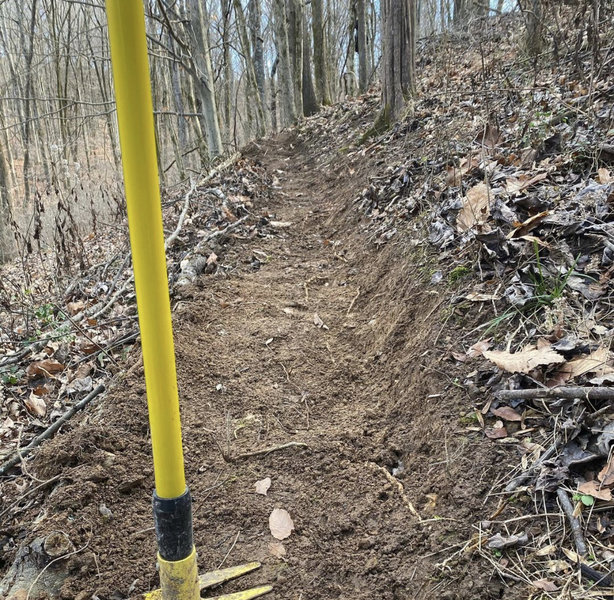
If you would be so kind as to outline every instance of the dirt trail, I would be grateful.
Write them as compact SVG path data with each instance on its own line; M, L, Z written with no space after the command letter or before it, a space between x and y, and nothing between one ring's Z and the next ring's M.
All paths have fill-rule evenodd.
M234 588L267 581L275 585L274 599L333 599L500 598L500 583L483 581L462 553L450 558L471 537L473 518L490 486L488 451L475 457L470 441L455 432L463 401L432 345L442 326L436 297L419 283L417 258L402 245L375 252L359 234L360 223L347 206L362 184L369 162L352 163L346 158L323 161L316 141L289 132L247 152L280 181L268 208L283 225L277 237L240 241L232 251L241 265L229 278L205 277L193 294L175 305L175 330L188 480L194 497L195 537L202 569L261 559L264 569ZM98 407L42 450L33 466L39 477L59 476L58 482L20 515L26 541L57 531L66 532L76 552L59 569L71 577L63 583L60 597L113 599L131 597L158 585L153 563L155 544L151 526L150 493L153 487L142 371L137 365ZM297 530L280 546L268 533L268 516L275 507L289 510ZM254 494L254 483L267 476L273 480L267 497ZM248 454L290 443L296 444L267 454ZM100 513L101 502L112 512L111 518Z

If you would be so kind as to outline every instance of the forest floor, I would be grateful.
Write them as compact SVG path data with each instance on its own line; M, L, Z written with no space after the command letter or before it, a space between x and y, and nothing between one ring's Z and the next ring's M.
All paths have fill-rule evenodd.
M612 525L611 403L579 398L501 400L499 392L608 383L612 370L611 259L606 232L612 221L611 120L612 68L603 69L588 88L554 68L540 82L521 56L512 66L505 19L482 34L480 51L463 53L467 40L461 36L436 54L423 47L420 99L393 130L367 138L380 102L375 94L328 109L277 136L250 144L229 177L252 191L224 196L223 212L237 226L219 247L205 251L204 272L172 295L187 477L194 500L194 530L201 571L259 559L264 568L223 591L269 582L277 599L430 599L601 598L612 589L594 584L610 572ZM158 586L151 509L153 477L142 363L137 345L120 357L109 350L85 373L77 374L82 360L39 358L23 373L11 371L6 398L29 398L29 426L43 429L47 399L73 385L64 408L93 386L92 378L113 374L106 393L2 479L0 517L1 593L15 600L46 598L117 600L136 596ZM282 542L271 535L269 517L275 508L287 510L295 527ZM568 526L580 518L591 553L578 553ZM0 431L19 448L17 407ZM121 318L133 324L133 298L127 293ZM559 490L574 503L572 516L557 504ZM586 155L587 143L605 143L602 155ZM462 86L444 99L441 81ZM520 471L528 476L506 493L504 489ZM256 483L271 478L267 495L256 493ZM60 387L49 368L70 374ZM471 100L463 101L467 81L477 88ZM186 247L197 242L187 234L177 243ZM60 347L48 345L48 355L59 358Z
M448 383L453 375L432 345L441 328L437 297L412 275L415 256L393 245L381 253L369 248L357 228L357 215L348 205L372 166L361 157L336 159L319 166L322 144L291 131L255 147L249 153L280 181L266 208L287 224L282 236L242 243L234 249L244 266L231 278L209 278L175 309L176 348L188 479L194 499L195 539L203 569L256 559L265 566L251 581L272 582L277 598L404 598L410 597L498 598L502 582L480 575L479 567L467 562L451 579L435 564L450 558L451 548L463 547L472 534L473 515L493 512L482 500L490 488L497 451L471 440L457 427L465 393ZM42 506L37 503L19 515L22 525L43 538L56 531L66 535L75 554L55 566L71 577L60 585L62 598L122 598L154 588L157 582L154 566L155 542L151 526L150 492L153 483L142 368L138 361L83 423L55 437L36 457L36 475L55 479ZM289 511L296 529L284 543L275 543L268 530L268 516L275 507ZM266 497L255 493L254 483L269 476L272 484ZM56 575L52 566L35 586L49 589ZM296 445L259 455L243 455L290 443ZM251 267L254 252L266 257L258 271ZM110 509L112 516L101 514L100 505Z

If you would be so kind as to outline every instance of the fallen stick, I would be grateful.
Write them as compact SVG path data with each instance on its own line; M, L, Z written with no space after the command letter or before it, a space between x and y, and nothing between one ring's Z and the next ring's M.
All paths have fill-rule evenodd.
M543 388L516 390L502 390L496 393L496 397L502 400L529 400L534 399L557 398L571 399L580 398L591 400L610 400L614 399L614 387L563 387L559 388Z
M28 496L32 494L40 489L45 487L61 479L63 476L57 475L48 480L42 482L38 485L29 490L22 495L14 501L5 509L0 513L0 519L9 512L12 508L16 506L21 502Z
M392 485L396 487L399 494L405 506L409 509L410 513L420 521L423 521L419 513L411 501L406 495L403 484L385 468L373 462L366 463L378 471L383 473L386 478Z
M561 488L557 488L557 494L561 507L566 515L572 530L576 547L577 553L582 556L587 555L587 548L582 531L582 528L578 519L574 515L574 508L565 490Z
M185 195L184 200L184 205L182 210L176 227L174 231L168 237L165 242L165 252L172 246L179 235L183 226L184 221L190 206L190 201L192 196L196 190L196 185L192 180L191 184L190 189Z
M346 316L349 316L353 307L361 292L360 288L359 286L355 295L352 299L350 304L346 312Z
M228 226L221 230L214 231L206 237L204 239L205 243L211 241L218 237L222 237L229 233L236 228L245 222L249 218L249 214L232 223L228 225ZM200 249L202 246L202 242L197 245L197 249Z
M560 442L553 445L547 450L525 471L513 479L505 488L505 492L513 492L531 478L535 472L543 463L545 461L551 458L555 453L561 444Z
M95 309L99 309L93 314L89 315L84 312L81 317L81 319L89 318L90 319L97 319L108 311L118 299L134 281L134 274L131 274L121 287L117 290L115 292L108 302L100 308L100 304L95 305Z
M223 453L224 459L229 462L234 462L238 460L262 455L267 455L273 452L292 447L300 447L309 448L308 444L301 442L289 442L284 444L259 450L254 451L233 456Z
M18 449L12 457L0 465L0 476L5 475L7 471L16 465L35 448L40 445L43 441L52 437L60 428L65 423L86 406L97 396L105 390L105 386L101 384L76 404L68 410L56 421L42 433L31 441L29 445L22 449Z
M594 586L606 587L610 587L614 584L612 577L614 570L610 570L607 574L602 573L583 563L580 563L580 570L583 576L587 577L588 579L592 581Z

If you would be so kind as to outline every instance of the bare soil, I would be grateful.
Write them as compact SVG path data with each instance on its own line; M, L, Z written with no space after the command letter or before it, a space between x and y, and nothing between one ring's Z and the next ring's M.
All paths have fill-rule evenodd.
M506 448L471 437L459 421L471 402L455 382L455 367L442 359L441 338L449 335L439 296L425 284L429 257L402 237L380 249L368 243L352 203L377 157L355 159L333 152L324 160L320 140L292 131L250 147L245 156L263 165L278 182L266 207L256 207L286 224L275 237L236 240L226 259L238 265L230 277L205 276L174 308L177 361L188 481L193 495L195 539L202 571L258 559L264 568L239 583L223 587L225 592L268 581L276 587L270 598L293 600L349 599L513 598L515 594L463 549L477 531L475 524L495 512L496 502L484 500L497 474L506 466ZM18 502L0 533L16 545L2 557L6 572L19 546L61 531L73 553L53 563L45 573L57 572L57 589L35 585L29 599L51 597L106 600L133 597L158 586L151 509L153 481L142 365L138 357L105 397L43 447L29 466L29 473L48 483ZM296 529L283 543L285 557L269 532L268 516L275 507L289 511ZM268 476L273 481L267 497L254 493L255 482ZM263 454L249 454L291 442L296 444Z

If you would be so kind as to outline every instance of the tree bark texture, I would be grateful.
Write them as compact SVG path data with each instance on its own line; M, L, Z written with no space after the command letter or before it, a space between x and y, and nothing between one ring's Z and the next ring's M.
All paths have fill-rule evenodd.
M290 125L295 123L297 119L297 114L294 96L294 85L292 75L292 67L288 39L288 29L287 25L285 4L284 0L273 0L275 38L279 62L277 69L279 81L279 94L281 97L281 120L282 126Z
M416 20L415 9L415 0L382 0L383 56L382 63L383 111L388 114L391 121L396 120L399 116L405 104L406 99L414 93L415 83L415 24Z
M315 80L316 96L319 103L325 105L331 104L331 96L328 78L326 39L324 28L323 13L323 5L322 0L312 0L311 4L312 10L312 22Z

